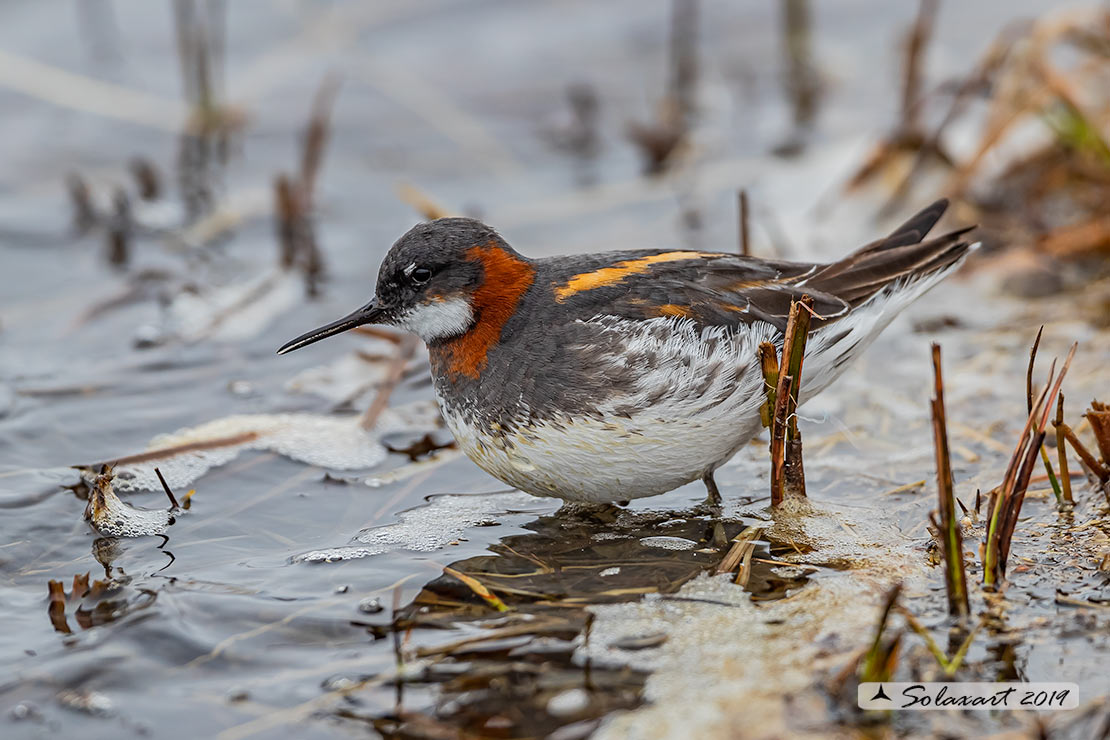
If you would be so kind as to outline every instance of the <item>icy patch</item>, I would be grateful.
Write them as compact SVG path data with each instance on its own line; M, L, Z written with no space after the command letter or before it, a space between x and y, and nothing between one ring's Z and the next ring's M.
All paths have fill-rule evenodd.
M212 468L227 464L245 450L268 450L306 464L336 470L346 470L372 468L384 460L388 453L379 441L383 434L401 431L420 431L435 428L437 418L432 403L423 403L401 408L383 410L374 430L369 432L361 428L358 417L336 417L308 414L266 414L234 415L172 433L155 437L148 446L142 460L120 464L116 470L116 486L119 491L161 490L153 467L158 466L172 488L184 488Z
M653 547L671 550L692 550L699 544L686 538L667 536L652 536L639 539L640 544L646 547Z
M397 523L362 531L355 539L355 543L348 546L311 551L294 557L293 562L323 562L354 559L376 555L400 549L422 552L434 551L461 537L467 529L490 521L510 510L534 508L545 503L533 496L519 492L510 493L436 496L427 505L401 513Z

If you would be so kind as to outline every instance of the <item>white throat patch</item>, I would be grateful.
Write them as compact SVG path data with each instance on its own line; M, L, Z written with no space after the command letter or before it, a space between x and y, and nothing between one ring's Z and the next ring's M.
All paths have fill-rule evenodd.
M473 311L467 298L457 296L438 301L419 304L408 310L395 321L397 325L421 337L426 343L459 335L468 330L473 322Z

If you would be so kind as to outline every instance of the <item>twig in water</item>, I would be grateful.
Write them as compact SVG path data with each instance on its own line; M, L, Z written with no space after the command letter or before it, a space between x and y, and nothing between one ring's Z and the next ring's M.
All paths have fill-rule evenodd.
M780 506L786 493L802 496L806 495L802 454L802 441L797 425L797 408L804 354L812 313L813 302L811 297L804 296L799 300L792 303L786 329L777 387L775 393L771 429L772 476L771 487L772 506Z
M309 121L305 131L302 148L302 156L299 180L306 206L310 211L314 200L316 180L329 137L331 112L339 85L339 78L333 74L326 76L316 92L313 102Z
M784 491L785 446L786 426L789 393L794 381L789 375L782 373L779 377L775 408L771 421L770 449L771 463L771 502L773 507L781 506L785 496Z
M760 537L763 531L763 527L753 525L747 527L732 539L732 547L718 565L716 571L718 575L731 572L739 566L744 558L745 553L749 544L754 548L756 539Z
M129 260L130 244L133 228L130 201L125 190L118 188L113 195L113 213L109 222L107 234L107 261L113 266L119 268L125 267Z
M1090 472L1093 475L1099 479L1101 483L1106 483L1110 478L1110 470L1103 466L1077 437L1071 427L1066 423L1061 423L1060 428L1066 441L1071 445L1083 464Z
M1093 399L1090 407L1084 416L1089 423L1094 434L1104 464L1110 464L1110 406Z
M97 223L98 218L92 202L90 191L87 183L83 177L74 171L66 177L66 185L73 211L73 229L76 234L83 235Z
M1057 411L1054 426L1055 432L1063 500L1069 506L1074 503L1071 485L1070 473L1067 458L1067 454L1063 429L1064 419L1064 393L1059 393Z
M298 249L298 232L300 217L299 203L295 193L291 178L286 173L281 173L274 179L274 199L275 229L279 245L279 266L286 271L294 266Z
M154 467L154 471L168 498L173 509L180 508L178 502L163 475L158 467Z
M379 417L387 406L391 395L403 377L406 365L413 356L418 345L418 341L415 336L409 335L404 337L398 346L396 354L387 369L385 377L379 387L378 392L371 404L364 413L359 422L362 429L369 431L375 428Z
M136 184L138 194L143 200L150 201L156 200L160 197L162 189L160 176L154 163L144 157L134 157L129 164L129 169Z
M946 589L948 600L949 614L961 618L966 618L970 612L966 582L966 572L963 560L962 535L955 507L954 486L948 444L940 345L933 343L932 348L932 358L934 373L934 397L931 403L938 485L938 492L940 521L937 525L939 538L946 561Z
M656 120L648 123L629 122L626 128L626 136L640 150L646 174L659 174L666 170L685 141L694 108L697 76L697 52L698 0L672 0L670 48L670 77L666 94L658 105Z
M1035 401L1025 424L1001 485L991 493L988 506L987 529L982 547L983 583L986 588L998 588L1004 579L1011 540L1040 446L1043 442L1048 419L1077 347L1073 345L1058 376L1054 376L1054 369L1050 369L1048 382Z
M906 41L906 56L902 95L902 117L901 126L906 131L915 131L919 129L918 115L920 111L919 102L921 95L921 58L933 31L938 4L938 0L921 0L918 15Z
M320 282L324 275L324 260L316 238L313 220L315 188L330 129L330 114L338 84L337 77L329 76L322 82L315 95L309 120L302 141L300 170L295 178L283 172L274 179L274 206L275 230L279 246L279 264L284 269L298 266L304 275L306 294L310 297L318 297Z
M764 379L766 399L760 410L761 421L764 428L771 428L772 420L776 405L776 392L778 384L780 371L776 347L770 342L762 342L759 347L759 354L762 374Z
M472 577L447 566L443 566L444 573L453 576L462 582L489 605L500 612L506 612L511 609L497 596L478 580Z
M741 256L750 256L750 231L749 227L750 217L748 197L746 189L741 189L738 196L739 204L739 230L740 252Z
M817 114L821 89L821 78L814 60L813 17L809 0L785 0L780 4L785 73L783 77L784 91L790 102L793 116L794 130L788 140L774 148L775 153L784 156L798 155L804 147L804 137L812 128Z

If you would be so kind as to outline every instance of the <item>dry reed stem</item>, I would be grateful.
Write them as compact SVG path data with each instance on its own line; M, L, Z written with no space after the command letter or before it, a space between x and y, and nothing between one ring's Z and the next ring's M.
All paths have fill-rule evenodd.
M258 439L258 432L249 431L229 436L184 443L117 458L109 464L113 467L128 465L173 457L185 453L239 445ZM102 462L87 466L76 466L80 469L96 470L109 463Z
M1110 407L1094 399L1084 416L1088 422L1094 434L1104 465L1110 462Z
M1062 392L1058 398L1057 414L1054 423L1060 475L1060 481L1062 485L1062 497L1065 503L1070 506L1074 503L1064 435L1062 427L1064 423L1064 395Z
M775 404L771 430L772 482L772 506L780 505L785 494L806 496L801 436L797 427L797 409L806 342L813 313L813 300L807 295L792 303L785 331L778 386L775 391Z
M447 566L443 566L443 572L454 577L463 583L488 604L499 612L506 612L511 609L498 597L477 579L456 570Z
M751 252L750 247L750 216L748 196L746 189L741 189L738 196L739 204L739 230L740 252L741 256L750 256Z
M171 504L174 509L180 508L178 503L170 487L164 477L159 468L155 466L154 471L159 481Z
M754 541L760 537L764 528L755 525L744 528L732 541L732 546L718 565L716 571L718 575L731 572L737 569L743 560L747 544L751 542L754 551Z
M762 426L766 428L771 427L773 415L776 407L776 390L778 385L780 368L776 348L771 342L762 342L759 346L759 355L762 375L764 379L766 399L760 410Z
M1033 377L1036 358L1043 332L1043 324L1039 329L1031 349L1028 361L1026 379L1027 413L1032 413L1033 393ZM1063 506L1063 493L1052 466L1046 449L1042 443L1040 447L1040 454L1046 471L1047 477L1054 492L1058 506Z
M1110 470L1108 470L1098 461L1075 434L1071 428L1066 422L1060 425L1064 437L1079 457L1081 461L1091 474L1099 479L1103 483L1110 479Z
M783 372L779 377L776 399L775 410L771 422L770 449L771 465L771 507L777 507L782 504L785 496L784 478L786 425L789 394L793 384L793 379Z
M455 216L453 212L441 205L425 193L409 183L401 183L396 186L396 194L401 201L411 206L426 220L433 220Z
M1078 346L1074 343L1058 376L1055 372L1055 362L1050 370L1047 384L1035 400L1007 469L1002 485L991 493L988 509L988 524L982 548L984 587L996 588L1003 582L1012 537L1040 446L1043 442L1046 426L1058 393Z

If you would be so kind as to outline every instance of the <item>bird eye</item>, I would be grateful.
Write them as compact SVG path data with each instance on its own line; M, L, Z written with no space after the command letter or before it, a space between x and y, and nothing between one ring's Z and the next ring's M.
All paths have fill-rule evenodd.
M428 282L432 276L432 271L425 267L418 267L411 271L410 278L414 284L423 284Z

